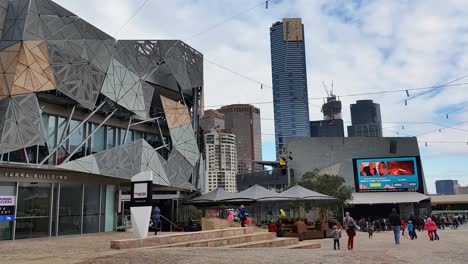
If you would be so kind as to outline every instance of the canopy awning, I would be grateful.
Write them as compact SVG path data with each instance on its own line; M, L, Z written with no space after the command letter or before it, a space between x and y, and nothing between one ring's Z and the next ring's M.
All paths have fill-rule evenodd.
M217 202L229 199L233 199L236 195L234 193L228 192L221 188L218 188L214 190L201 196L195 198L191 200L191 203L200 203L213 202Z
M271 201L276 200L285 200L289 198L281 194L274 191L269 190L257 184L243 191L236 194L235 194L233 199L227 199L230 201L258 201L267 200Z
M299 185L295 185L295 186L287 190L282 192L281 195L285 197L290 197L295 198L299 200L336 200L336 198L323 194L307 189Z
M430 199L430 197L426 195L420 193L414 192L376 192L370 193L352 193L353 199L349 203L354 205L365 204L388 204L409 203L418 203L424 200Z

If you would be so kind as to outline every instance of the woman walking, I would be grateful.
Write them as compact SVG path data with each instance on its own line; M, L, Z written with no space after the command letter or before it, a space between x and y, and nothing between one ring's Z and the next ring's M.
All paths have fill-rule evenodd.
M351 217L349 212L346 212L345 217L343 220L343 224L345 229L348 236L348 250L352 250L354 245L354 238L356 234L356 230L357 226L355 220Z

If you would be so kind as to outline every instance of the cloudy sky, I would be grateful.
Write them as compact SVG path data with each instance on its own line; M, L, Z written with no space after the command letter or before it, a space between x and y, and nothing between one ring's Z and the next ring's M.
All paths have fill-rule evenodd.
M205 61L205 103L207 108L234 103L272 102L269 30L271 24L285 17L301 17L305 26L305 31L309 97L322 97L326 95L321 82L334 83L334 91L340 98L343 104L343 118L346 123L350 121L349 105L359 99L372 99L381 105L382 116L385 136L418 136L427 185L430 192L435 192L434 180L449 178L459 180L464 186L468 184L468 170L464 168L468 161L468 105L446 117L446 113L468 104L468 85L445 87L409 100L405 107L406 92L353 96L345 95L381 91L419 88L443 84L468 74L468 4L465 0L376 1L300 0L270 1L268 10L261 1L247 0L149 0L138 13L137 9L147 0L57 0L58 3L110 34L120 39L181 39L204 54L206 59L263 83L264 87ZM261 109L264 159L274 159L273 112L271 103L255 104ZM310 120L321 119L321 99L312 99L310 103ZM453 83L468 83L468 76ZM409 93L411 97L423 91Z

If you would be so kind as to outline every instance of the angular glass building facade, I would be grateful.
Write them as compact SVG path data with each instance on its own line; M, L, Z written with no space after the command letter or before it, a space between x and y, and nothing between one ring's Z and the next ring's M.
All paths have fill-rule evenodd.
M50 0L0 0L0 7L0 161L0 201L5 201L0 212L0 239L14 239L109 231L114 230L129 215L130 177L144 171L151 171L154 177L152 198L158 203L164 216L174 222L185 221L184 207L178 202L203 186L204 162L200 155L201 143L198 122L203 103L203 55L180 40L117 40Z
M284 18L282 22L276 22L270 29L271 53L272 75L274 108L275 130L275 136L277 156L282 155L285 144L288 137L297 136L310 136L309 115L306 66L305 49L305 42L303 25L300 18Z

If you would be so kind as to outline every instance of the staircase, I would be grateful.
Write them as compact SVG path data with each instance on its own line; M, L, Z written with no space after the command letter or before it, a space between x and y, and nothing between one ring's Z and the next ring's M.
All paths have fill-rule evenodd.
M178 233L153 236L142 239L127 239L111 241L111 248L116 249L124 249L146 247L162 248L185 247L211 247L234 248L250 248L275 247L289 249L293 249L320 248L320 243L315 241L304 241L299 243L298 238L280 238L276 237L276 233L272 233L250 227L243 228L241 227L229 228L205 231L186 233Z

